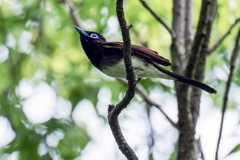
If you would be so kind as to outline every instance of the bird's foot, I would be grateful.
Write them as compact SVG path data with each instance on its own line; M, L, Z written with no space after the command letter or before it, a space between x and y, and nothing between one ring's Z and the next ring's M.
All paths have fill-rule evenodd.
M143 78L138 78L136 82L135 81L134 86L138 85L136 84Z

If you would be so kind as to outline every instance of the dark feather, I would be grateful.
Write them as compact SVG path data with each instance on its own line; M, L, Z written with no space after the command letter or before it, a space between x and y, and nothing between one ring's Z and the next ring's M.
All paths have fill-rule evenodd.
M171 66L172 64L169 60L159 55L158 54L157 52L144 47L133 45L131 45L132 56L133 55L135 55L144 59L152 63L155 62L162 65L167 66ZM124 44L121 42L104 42L103 44L102 42L102 47L111 48L116 48L123 49Z
M172 72L168 70L167 70L160 66L156 63L153 63L158 70L171 76L177 79L176 81L181 82L185 84L191 85L195 87L199 88L208 92L212 94L216 94L218 92L212 88L211 87L207 85L192 79L188 78Z
M91 32L85 31L78 27L75 27L77 31L81 34L81 42L84 50L86 54L94 66L104 73L110 76L115 77L122 77L120 78L126 77L126 72L124 67L123 56L123 50L124 44L121 42L106 42L105 38L99 34L95 32ZM135 70L135 74L141 78L146 77L153 78L160 78L171 79L200 88L210 93L216 93L216 90L215 90L209 86L202 83L183 76L177 74L167 70L159 65L170 66L173 64L169 60L157 54L157 52L141 46L131 45L131 51L133 63L133 66Z

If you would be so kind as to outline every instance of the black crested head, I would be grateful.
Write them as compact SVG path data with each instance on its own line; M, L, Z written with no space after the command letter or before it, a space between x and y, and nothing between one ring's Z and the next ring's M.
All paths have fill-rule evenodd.
M102 57L102 48L101 44L105 43L106 41L104 37L99 34L95 32L85 31L80 28L75 26L75 28L78 32L80 35L80 39L83 49L85 52L87 56L95 67L100 68L100 64Z
M80 28L75 26L75 29L79 32L81 41L81 43L87 42L88 43L97 43L106 42L105 38L101 35L98 33L89 31L85 31Z

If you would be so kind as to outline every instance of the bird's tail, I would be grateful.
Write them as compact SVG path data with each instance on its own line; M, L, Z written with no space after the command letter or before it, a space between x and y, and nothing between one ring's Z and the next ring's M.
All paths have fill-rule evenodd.
M207 85L192 79L188 78L172 72L167 70L160 66L156 64L154 64L156 68L160 70L160 71L165 73L175 78L176 80L176 81L186 84L191 85L195 87L199 88L206 91L211 94L216 94L217 92L216 90Z

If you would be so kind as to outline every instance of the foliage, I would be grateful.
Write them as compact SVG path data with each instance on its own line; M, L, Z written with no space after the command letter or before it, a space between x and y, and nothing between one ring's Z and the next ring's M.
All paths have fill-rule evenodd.
M14 138L6 144L1 145L0 154L3 159L12 154L17 152L19 159L54 159L55 156L59 159L73 159L82 155L87 145L91 143L91 136L88 132L88 126L78 122L74 119L73 114L76 107L84 100L88 100L93 104L95 111L99 118L107 127L106 117L97 107L101 100L99 95L103 88L110 92L107 99L110 99L111 103L117 103L125 92L126 86L113 79L106 76L93 68L80 46L78 33L74 30L74 23L71 17L69 9L66 4L57 1L37 0L23 1L7 0L0 0L0 75L1 79L0 88L0 116L6 118L15 134ZM125 15L129 24L133 25L131 32L131 38L133 44L143 45L155 50L166 58L170 58L170 44L171 38L163 26L158 23L141 5L138 0L125 2ZM121 38L115 12L115 1L97 0L99 1L85 0L75 0L74 4L82 20L82 24L86 30L93 30L102 34L109 40L120 40ZM229 58L234 44L233 40L236 34L237 30L235 29L217 50L209 56L206 71L206 83L211 85L218 90L218 95L210 97L213 102L214 106L220 107L227 75L229 71ZM235 6L240 5L236 0L227 1L221 0L219 3L219 10L212 34L211 44L215 43L217 39L227 31L236 18L238 10ZM30 118L26 106L32 98L36 102L30 104L31 109L37 106L41 109L47 102L52 109L52 112L43 114L50 115L47 119L36 121ZM151 0L149 4L169 25L171 22L171 12L172 4L170 1L162 2ZM160 80L153 79L151 80L143 80L141 83L148 92L159 90L175 95L171 84L165 83L159 83ZM239 94L240 78L240 65L237 65L235 75L233 82L236 89L232 89ZM198 19L200 7L200 1L194 1L193 26L196 26ZM230 99L231 108L239 109L239 99L233 96ZM40 90L43 95L51 92L50 100L42 99L42 96L35 98ZM135 98L135 102L142 102L142 99ZM45 90L38 89L41 85L45 86ZM176 152L172 152L171 157L175 157ZM70 110L68 115L65 105ZM61 108L65 111L60 112ZM107 105L105 109L107 112Z

